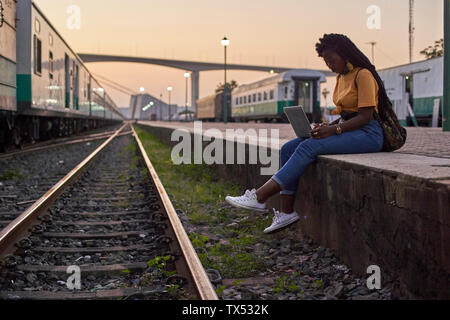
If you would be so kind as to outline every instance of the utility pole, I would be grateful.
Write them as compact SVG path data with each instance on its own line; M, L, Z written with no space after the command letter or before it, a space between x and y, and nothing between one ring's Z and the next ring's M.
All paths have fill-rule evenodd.
M223 103L224 123L226 124L228 123L228 119L227 98L227 47L230 43L230 39L229 41L225 36L221 42L224 48L224 78Z
M371 44L372 61L372 64L375 65L374 52L374 47L376 44L376 42L369 42L366 44Z
M444 0L444 68L443 103L443 107L442 114L443 118L442 121L443 131L450 131L450 50L446 50L445 44L450 44L450 0Z
M414 37L414 29L415 31L414 24L414 0L410 0L409 3L409 59L410 63L412 63L413 57Z

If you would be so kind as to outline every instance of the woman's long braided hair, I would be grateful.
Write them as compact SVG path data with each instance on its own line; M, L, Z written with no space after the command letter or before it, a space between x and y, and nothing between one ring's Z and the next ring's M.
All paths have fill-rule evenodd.
M319 38L319 43L316 43L316 50L320 58L323 57L323 52L328 49L330 49L337 53L341 58L351 63L355 67L359 67L368 69L371 72L378 84L379 90L378 95L379 101L379 105L385 105L393 106L387 95L384 85L375 68L370 61L356 46L347 36L340 34L335 34L324 34L323 38Z

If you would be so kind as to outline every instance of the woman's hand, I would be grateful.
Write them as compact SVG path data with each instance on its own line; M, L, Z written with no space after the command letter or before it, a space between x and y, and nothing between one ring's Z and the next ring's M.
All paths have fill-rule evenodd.
M335 134L336 132L336 128L333 124L333 126L325 124L322 124L318 126L314 126L314 128L311 132L310 134L312 138L319 139L321 139L326 138Z

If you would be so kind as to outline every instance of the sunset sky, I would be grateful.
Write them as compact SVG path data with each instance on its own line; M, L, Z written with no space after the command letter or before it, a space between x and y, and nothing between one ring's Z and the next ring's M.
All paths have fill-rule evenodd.
M315 44L324 33L344 33L371 59L371 46L366 42L375 41L375 64L378 69L409 63L408 25L409 21L409 0L239 0L218 1L210 0L34 0L75 51L79 53L96 53L223 63L223 48L219 41L226 35L231 41L228 51L228 62L255 65L273 65L283 67L328 69L315 52ZM142 85L148 93L158 97L161 93L167 102L167 85L173 85L172 102L184 106L185 96L185 81L181 70L148 65L124 63L97 63L87 65L91 71L137 91ZM418 53L443 37L443 0L415 0L415 37L413 62L426 58ZM200 97L212 94L218 83L223 81L223 71L200 72ZM227 79L233 79L242 84L265 78L268 74L259 72L229 71ZM380 29L369 29L366 22L373 15L367 12L367 8L372 5L380 7ZM80 8L80 29L69 28L67 23L71 16L67 11L72 4ZM129 106L129 96L104 86L120 107ZM334 88L334 79L329 79L326 86L331 92Z

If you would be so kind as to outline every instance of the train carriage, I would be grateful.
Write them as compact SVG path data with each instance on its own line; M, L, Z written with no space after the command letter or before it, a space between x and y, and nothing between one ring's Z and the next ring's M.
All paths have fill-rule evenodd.
M413 125L411 115L408 111L408 104L410 105L419 125L430 126L431 124L435 100L438 100L439 106L439 124L442 123L443 78L443 77L443 57L438 57L426 60L379 70L377 71L384 84L388 96L392 102L395 111L399 120L402 125Z
M196 101L197 109L197 119L204 121L214 121L218 122L223 121L224 117L223 100L223 93L216 93L216 94L199 99ZM230 96L229 96L227 105L228 117L231 117L231 111Z
M107 121L124 119L119 110L92 75L75 52L70 47L32 0L22 0L18 2L11 0L0 0L4 13L1 21L0 38L0 147L4 148L8 140L20 147L22 137L32 141L44 137L61 136L104 125Z
M16 111L16 23L15 19L16 13L16 0L2 0L0 3L0 81L0 112L5 111Z
M242 85L232 91L232 117L238 121L244 121L262 119L260 120L270 121L274 120L281 121L284 111L284 107L291 106L303 106L310 121L319 122L321 118L320 99L320 83L326 82L326 78L325 74L319 71L306 69L294 69L254 83Z
M21 114L77 118L84 118L90 115L88 95L89 85L91 77L80 58L75 54L46 18L35 4L30 1L21 1L18 5L18 17L21 21L18 32L18 49L20 53L18 57L18 107Z
M8 134L13 124L13 113L17 111L16 96L16 19L16 5L17 1L13 0L0 0L0 152L4 151L4 146L9 137L18 137L18 132L10 132L13 134Z

